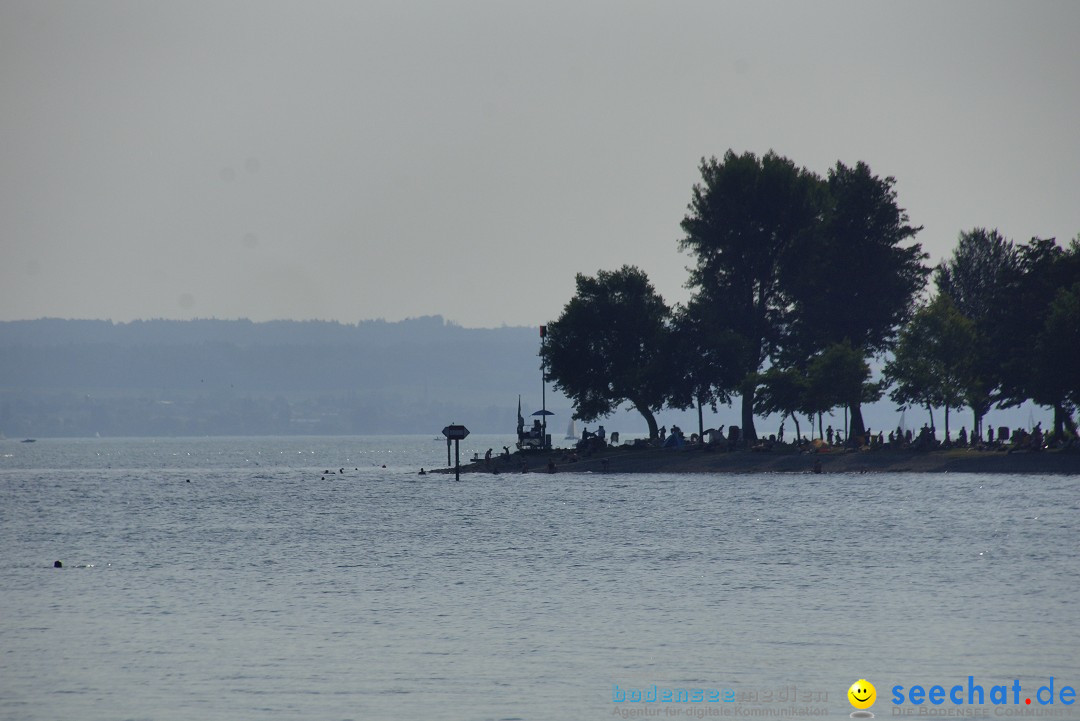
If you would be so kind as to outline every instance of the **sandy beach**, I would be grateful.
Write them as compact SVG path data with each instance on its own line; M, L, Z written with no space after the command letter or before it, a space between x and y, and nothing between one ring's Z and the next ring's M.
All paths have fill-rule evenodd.
M1003 449L978 450L963 448L928 451L893 449L853 450L826 448L815 451L806 451L790 446L781 446L767 451L745 450L728 451L706 450L699 446L687 446L683 448L609 448L589 454L556 448L549 453L515 453L508 457L495 457L488 463L482 460L461 465L461 473L521 473L523 464L528 473L546 472L549 460L554 461L556 472L659 473L811 473L819 461L822 473L857 473L876 472L1051 474L1080 475L1080 452L1074 450L1010 451ZM454 472L451 467L438 472Z

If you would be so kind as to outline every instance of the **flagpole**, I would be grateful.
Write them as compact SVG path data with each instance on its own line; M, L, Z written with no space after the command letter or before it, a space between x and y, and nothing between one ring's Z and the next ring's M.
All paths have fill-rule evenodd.
M541 344L542 372L542 409L544 412L542 416L542 436L542 445L545 450L549 450L548 441L548 436L546 432L546 421L547 417L546 410L546 357L544 353L546 333L546 326L540 326Z

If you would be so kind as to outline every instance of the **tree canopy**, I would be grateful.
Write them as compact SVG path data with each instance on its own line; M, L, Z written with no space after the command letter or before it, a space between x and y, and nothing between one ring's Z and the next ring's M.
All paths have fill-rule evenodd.
M1059 405L1080 406L1080 344L1080 280L1067 288L1058 289L1051 304L1042 329L1036 340L1035 356L1039 365L1037 373L1044 378L1048 397L1056 398Z
M949 296L957 310L979 326L984 326L993 315L995 303L999 300L1003 285L1019 268L1019 257L1015 245L995 229L975 228L959 234L957 245L950 258L940 263L934 270L934 281L938 291Z
M669 310L638 267L577 277L577 293L552 326L545 355L558 386L574 400L578 419L594 420L627 401L640 411L656 434L655 412L664 406L684 408L725 403L740 395L743 438L755 441L754 413L779 412L792 415L822 413L842 405L850 412L849 438L864 435L861 404L879 399L888 382L896 384L891 396L900 405L955 408L968 404L975 416L974 433L981 435L981 420L994 401L1003 406L1030 400L1055 408L1055 426L1059 434L1080 400L1075 360L1080 324L1080 237L1064 249L1051 238L1016 246L995 230L977 228L961 233L954 254L932 270L937 292L929 302L918 304L932 271L906 211L900 206L894 177L875 175L866 163L836 163L823 178L772 151L762 156L729 150L722 158L702 158L677 247L692 257L687 285L694 293L685 305ZM872 382L868 360L890 356L883 382Z
M746 378L746 368L752 366L747 341L731 328L729 315L723 312L719 304L708 302L702 294L697 294L685 306L676 308L673 327L673 354L677 361L672 369L673 381L669 405L676 408L698 407L700 420L700 410L705 403L715 409L718 403L730 403L732 394L739 391Z
M973 432L982 436L982 420L993 404L1000 381L998 370L1000 356L992 339L999 313L997 309L1004 300L1007 284L1019 273L1019 255L1015 245L995 229L976 228L961 233L951 257L936 266L933 276L938 293L949 297L955 309L971 322L974 332L969 351L969 366L965 381L964 401L973 411Z
M726 317L725 329L740 337L742 348L741 360L742 426L744 435L751 440L756 438L753 416L754 392L753 377L778 344L786 303L779 281L781 264L792 245L814 231L820 215L821 180L795 163L771 151L760 158L753 153L736 154L729 149L721 162L714 157L700 162L701 182L694 185L688 211L681 224L685 235L679 242L680 249L691 253L695 259L688 285L696 290L702 303L713 303Z
M1034 238L1029 242L1018 247L1018 265L1006 278L995 306L992 339L999 376L999 405L1015 405L1029 400L1055 409L1055 431L1061 433L1065 425L1075 428L1070 418L1073 409L1069 390L1061 379L1068 376L1062 366L1076 363L1076 348L1061 345L1055 334L1067 336L1069 297L1073 285L1080 282L1080 240L1074 240L1064 249L1052 239Z
M839 162L828 173L823 214L816 233L804 237L794 246L790 262L785 264L782 283L791 304L784 348L787 363L799 363L827 348L843 345L861 354L864 359L890 350L902 325L909 319L917 294L923 289L929 270L923 263L926 256L918 243L908 243L922 228L910 225L906 212L898 205L894 177L876 177L865 163L859 162L853 168ZM864 433L860 394L847 394L852 437Z
M548 325L542 352L548 376L575 404L575 417L585 422L608 416L623 403L628 402L645 417L651 437L657 437L655 414L671 395L671 311L641 269L626 265L615 271L600 271L594 276L576 275L577 291L557 320Z
M894 177L876 177L864 162L851 167L839 162L828 172L826 205L816 234L803 236L793 250L795 255L786 265L782 285L793 304L789 345L800 345L816 350L844 341L870 355L889 350L901 326L909 319L917 294L923 290L929 270L923 263L927 257L918 243L905 244L923 228L910 225L906 212L898 206Z
M932 301L917 312L911 322L903 329L894 357L886 366L886 377L896 385L890 397L901 406L920 405L928 408L944 407L946 411L946 434L948 434L948 409L962 406L973 374L975 339L974 324L957 310L948 294L939 293Z
M841 343L868 358L891 348L929 274L920 244L908 242L920 231L898 205L894 177L877 177L862 161L851 167L839 162L829 172L826 180L771 152L759 159L752 153L737 155L729 150L722 163L714 158L701 162L702 183L695 185L679 248L691 251L697 259L688 284L697 291L698 307L714 303L727 318L725 329L742 339L742 369L743 424L747 438L754 439L753 413L756 373L768 358L780 365L807 368L813 357ZM849 395L853 435L864 431L858 394Z

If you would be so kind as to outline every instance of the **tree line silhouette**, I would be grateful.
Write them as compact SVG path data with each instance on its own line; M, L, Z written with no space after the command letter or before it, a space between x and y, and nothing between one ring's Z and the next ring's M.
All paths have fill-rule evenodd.
M1054 409L1054 434L1059 438L1078 433L1073 416L1080 397L1080 235L1063 248L1053 239L1034 238L1019 245L983 227L962 232L952 256L933 268L915 237L921 230L898 204L894 178L876 176L865 163L848 166L839 161L822 177L771 151L763 156L729 150L722 159L702 159L677 247L693 259L687 285L694 293L685 305L668 306L639 267L625 265L616 270L576 275L576 293L548 328L541 352L549 378L574 404L576 418L588 422L607 416L625 402L642 414L654 439L658 434L655 413L662 408L713 407L741 398L741 435L747 441L756 441L755 415L778 413L797 419L844 407L851 421L845 438L860 438L866 433L860 408L886 393L901 407L945 408L948 435L948 410L969 407L974 415L972 438L982 438L982 418L994 404L1006 408L1029 400ZM869 359L887 359L881 378L872 381Z

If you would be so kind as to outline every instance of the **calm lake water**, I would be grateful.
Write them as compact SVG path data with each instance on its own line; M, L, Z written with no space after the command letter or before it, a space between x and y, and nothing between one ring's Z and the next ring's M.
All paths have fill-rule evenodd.
M778 718L800 707L830 718L848 718L847 688L861 678L877 685L876 715L973 710L991 718L1042 709L1080 718L1060 697L1062 686L1080 687L1080 513L1077 477L974 475L625 475L581 474L417 475L418 468L446 465L446 445L428 437L0 441L0 719L600 719L655 712L661 717L710 718L721 714ZM1019 706L893 706L892 687L967 685L969 675L986 690L1018 680L1024 689ZM635 703L653 689L703 689L714 698L684 703ZM511 443L507 436L469 437L461 456ZM1022 703L1054 679L1055 706Z

